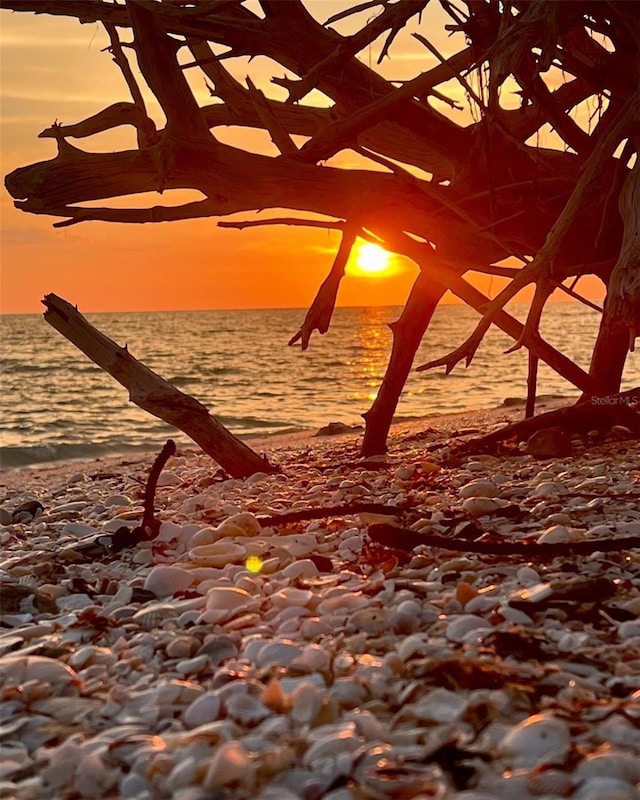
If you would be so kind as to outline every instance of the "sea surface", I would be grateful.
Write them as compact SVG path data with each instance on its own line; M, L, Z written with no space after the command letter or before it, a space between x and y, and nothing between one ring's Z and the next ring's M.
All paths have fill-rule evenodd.
M86 314L89 321L178 388L202 401L230 431L245 437L309 430L313 432L332 421L361 425L361 414L370 407L384 373L392 339L388 323L396 319L402 309L391 307L336 309L330 330L325 336L314 335L306 352L286 344L304 320L304 309ZM5 470L39 463L159 448L170 437L183 444L193 444L186 436L129 402L127 390L93 363L37 315L5 315L0 318L0 468ZM527 352L503 353L513 342L492 326L469 369L459 366L447 377L443 368L411 375L396 412L399 419L502 405L506 398L526 397ZM541 329L545 338L587 369L599 321L599 313L571 302L548 305ZM416 360L417 365L441 356L460 344L480 317L466 306L451 305L438 308ZM538 395L576 396L574 388L541 363L539 372ZM640 358L636 352L628 360L623 388L630 388L640 375ZM526 316L527 304L514 304L508 309L522 321Z

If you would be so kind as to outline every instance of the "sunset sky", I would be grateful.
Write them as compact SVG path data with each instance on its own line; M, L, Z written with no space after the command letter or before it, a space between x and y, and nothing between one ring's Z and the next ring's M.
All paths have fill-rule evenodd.
M3 186L1 193L1 309L3 313L29 313L41 311L40 299L53 291L86 311L298 307L308 306L330 267L339 239L337 232L289 227L256 228L242 231L219 229L214 219L147 225L128 225L91 222L60 230L52 228L53 218L18 212ZM1 164L3 176L17 167L54 157L56 147L51 139L37 139L38 133L56 121L67 125L88 117L115 101L131 100L121 74L103 49L109 41L101 24L81 25L75 20L0 11L0 55ZM376 253L355 255L339 294L338 305L403 305L416 273L415 266L394 256L387 262ZM404 81L435 64L435 58L408 37L394 47L380 71L387 77ZM216 128L216 136L230 144L275 154L267 134ZM87 150L112 150L135 146L131 129L72 142ZM259 58L250 63L237 63L238 78L248 75L271 96L284 99L285 91L268 83L271 75ZM322 21L348 4L332 0L313 0L306 5ZM459 37L448 41L443 34L432 38L446 55L465 44ZM602 296L598 280L584 279L580 289L594 299ZM497 279L477 279L472 282L493 295L504 285ZM202 80L195 79L194 87L199 103L211 102ZM360 57L375 63L381 43ZM340 165L357 164L356 155L342 154ZM457 83L448 94L462 100ZM458 113L458 119L466 125L467 111ZM157 105L149 107L158 122ZM145 197L153 205L164 200Z

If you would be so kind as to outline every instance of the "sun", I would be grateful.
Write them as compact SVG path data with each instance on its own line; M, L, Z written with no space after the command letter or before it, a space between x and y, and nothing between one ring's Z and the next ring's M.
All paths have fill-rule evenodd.
M353 273L360 276L367 276L382 275L390 270L391 262L391 254L383 248L374 243L365 242L358 245L355 255L355 259L353 263Z

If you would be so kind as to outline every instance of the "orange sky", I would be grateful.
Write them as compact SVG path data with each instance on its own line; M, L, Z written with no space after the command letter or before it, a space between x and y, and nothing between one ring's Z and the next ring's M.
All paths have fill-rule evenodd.
M91 222L56 231L51 217L38 217L17 211L3 187L0 200L0 309L4 314L41 312L40 299L48 292L59 294L85 311L295 307L308 306L329 268L340 237L333 231L287 227L268 227L240 231L218 229L214 219L147 225L128 225ZM2 175L25 164L48 159L56 155L53 141L36 137L55 120L66 125L90 116L114 101L131 100L121 74L103 49L109 42L101 25L81 25L75 20L0 11L0 139ZM375 276L348 274L341 287L338 305L403 305L417 270L410 262L394 259L389 270ZM387 78L408 79L435 62L415 40L394 46L382 70ZM216 129L216 136L232 144L274 153L266 135ZM129 132L74 142L84 149L105 150L134 146ZM256 83L274 97L283 98L282 90L271 85L265 65L256 58L250 66L240 64L238 78L249 72ZM311 0L307 7L323 21L346 3L335 0ZM579 288L594 299L602 296L598 280L584 279ZM493 295L504 285L501 281L479 278L473 282ZM193 84L200 103L211 102L202 82ZM458 48L459 41L435 40L445 53ZM380 49L378 42L361 58L375 60Z

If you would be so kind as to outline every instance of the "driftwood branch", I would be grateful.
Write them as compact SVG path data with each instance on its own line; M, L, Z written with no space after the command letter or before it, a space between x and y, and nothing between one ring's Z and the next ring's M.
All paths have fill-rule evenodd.
M635 436L640 437L640 414L634 410L634 404L640 403L640 387L606 397L591 397L568 407L557 409L513 423L480 438L473 439L465 443L464 449L473 452L481 452L494 447L500 442L512 439L524 440L540 430L553 427L561 427L572 433L585 434L594 429L602 429L607 430L616 425L627 427Z
M410 552L420 546L439 548L456 552L467 552L505 556L514 555L525 555L537 559L543 559L581 555L589 555L595 552L618 552L640 548L640 537L636 536L607 539L597 539L574 542L552 543L544 543L517 541L489 541L483 540L473 541L438 535L418 533L410 529L384 524L379 524L368 527L368 534L373 541L388 548Z
M260 471L270 473L278 471L267 459L259 455L232 434L210 414L206 407L194 398L180 391L132 356L125 347L121 347L89 323L70 303L50 293L42 300L47 310L43 318L93 361L129 390L130 400L146 411L181 430L197 443L202 449L233 477L242 478Z

